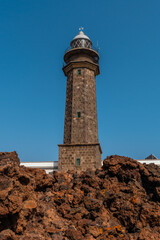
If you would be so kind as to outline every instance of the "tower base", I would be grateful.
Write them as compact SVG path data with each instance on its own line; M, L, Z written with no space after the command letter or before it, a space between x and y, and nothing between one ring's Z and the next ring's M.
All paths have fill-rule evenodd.
M85 171L88 169L94 170L101 167L102 165L101 159L101 155L102 151L99 143L94 143L92 144L59 144L59 151L58 170L61 171L66 171L70 170L81 171Z

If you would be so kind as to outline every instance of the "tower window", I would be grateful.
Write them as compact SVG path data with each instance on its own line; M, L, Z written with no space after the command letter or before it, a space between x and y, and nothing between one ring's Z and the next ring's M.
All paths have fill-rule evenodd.
M81 69L78 69L77 74L80 75L81 75Z
M77 117L80 118L81 116L81 112L77 112Z
M80 158L77 158L76 161L76 166L80 166Z

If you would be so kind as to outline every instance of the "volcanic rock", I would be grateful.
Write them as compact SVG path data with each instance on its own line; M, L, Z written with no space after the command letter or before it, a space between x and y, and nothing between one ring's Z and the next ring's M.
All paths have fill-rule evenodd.
M16 152L10 153L0 153L0 239L5 240L30 240L34 239L55 240L92 240L96 239L101 240L109 239L140 240L160 239L160 168L153 164L147 165L143 165L130 158L118 156L111 156L106 158L102 168L95 171L88 171L79 173L70 171L66 172L54 172L53 175L47 175L44 170L28 168L21 166L18 156Z

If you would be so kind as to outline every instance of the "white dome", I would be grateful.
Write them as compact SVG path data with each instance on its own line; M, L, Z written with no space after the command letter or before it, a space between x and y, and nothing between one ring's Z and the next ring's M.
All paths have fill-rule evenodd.
M78 35L75 36L73 40L78 39L83 39L81 38L86 39L90 40L88 36L85 35L83 31L80 31Z
M70 44L71 46L71 48L92 48L92 43L88 36L85 35L82 30L81 30L78 35L75 36L73 40L72 40Z

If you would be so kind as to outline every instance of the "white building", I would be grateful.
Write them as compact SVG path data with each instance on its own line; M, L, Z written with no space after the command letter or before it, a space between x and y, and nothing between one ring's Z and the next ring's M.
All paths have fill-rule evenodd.
M156 159L158 158L153 154L150 155L144 159L140 160L136 160L139 162L143 164L144 163L148 164L153 163L159 166L160 166L160 159Z
M58 169L58 161L46 161L42 162L21 162L20 165L22 165L26 167L35 168L37 168L45 170L47 174L53 172L53 171L57 171Z
M148 164L153 163L159 166L160 168L160 159L154 160L149 160L144 159L140 160L136 160L139 162L143 164L144 163Z

